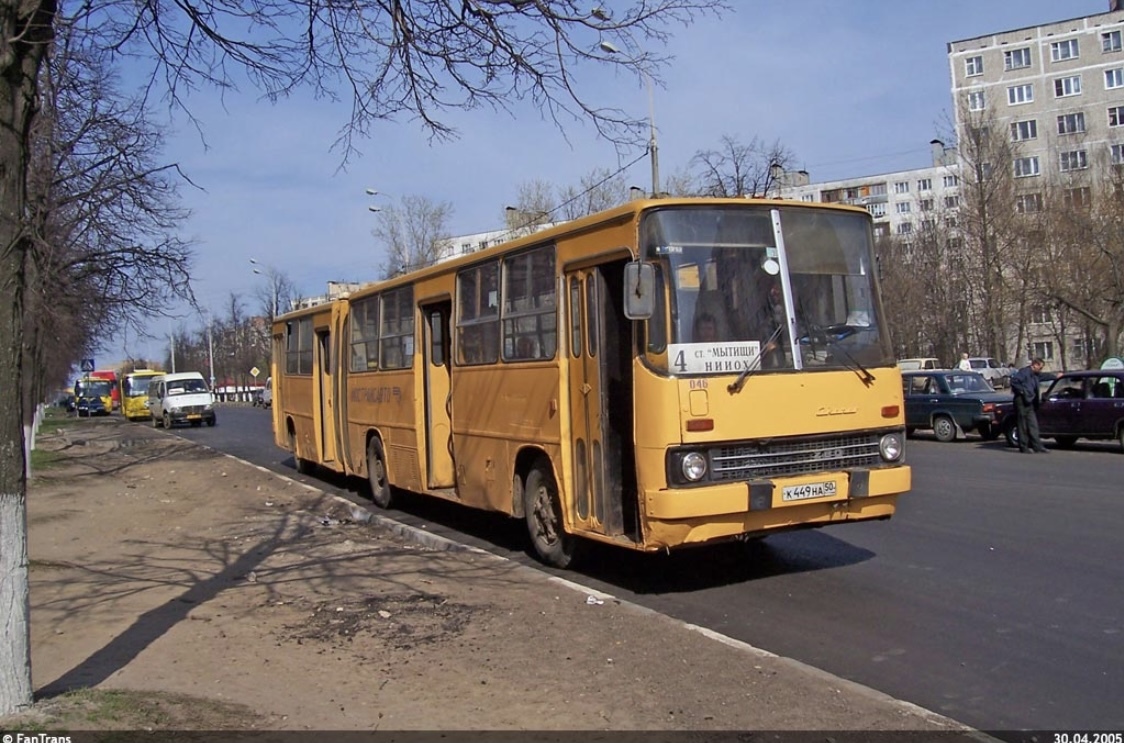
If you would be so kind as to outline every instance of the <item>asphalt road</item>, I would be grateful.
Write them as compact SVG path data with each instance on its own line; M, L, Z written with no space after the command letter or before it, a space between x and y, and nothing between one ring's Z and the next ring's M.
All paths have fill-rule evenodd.
M907 456L914 469L914 485L892 520L774 536L757 548L734 545L649 556L600 547L582 570L568 577L694 624L700 625L883 691L984 730L1124 730L1124 455L1115 444L1092 444L1044 455L1021 455L1001 442L982 443L978 438L947 445L920 437L909 441ZM392 517L529 564L521 522L426 498L411 498L390 513ZM177 433L298 479L290 456L273 445L268 411L224 406L215 429L177 429ZM361 484L327 476L315 482L369 506Z

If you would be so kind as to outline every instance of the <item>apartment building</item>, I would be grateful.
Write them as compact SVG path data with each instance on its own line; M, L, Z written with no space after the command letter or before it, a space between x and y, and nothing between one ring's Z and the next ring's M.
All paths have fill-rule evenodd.
M1017 146L1014 175L1025 180L1024 189L1036 191L1036 180L1077 186L1112 165L1124 165L1124 8L1119 0L1111 1L1106 13L1002 32L948 43L948 51L955 118L961 128L976 120L995 121Z
M865 207L873 217L876 237L898 235L905 238L929 226L939 213L956 208L959 204L959 166L955 150L934 139L931 145L932 165L924 168L814 183L810 182L808 173L804 171L780 173L776 179L777 186L770 195L810 202L839 203Z

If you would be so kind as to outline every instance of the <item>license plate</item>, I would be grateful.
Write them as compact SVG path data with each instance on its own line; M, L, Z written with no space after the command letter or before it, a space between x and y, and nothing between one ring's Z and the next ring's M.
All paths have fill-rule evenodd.
M202 416L198 414L190 414L186 416L188 421L189 420L201 420Z
M793 501L825 497L830 497L836 494L836 481L820 482L808 483L800 485L787 486L782 489L782 501Z

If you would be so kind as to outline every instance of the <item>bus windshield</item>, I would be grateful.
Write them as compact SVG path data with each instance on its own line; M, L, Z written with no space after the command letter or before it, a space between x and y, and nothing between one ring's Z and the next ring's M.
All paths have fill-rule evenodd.
M76 397L110 397L112 386L109 381L98 379L78 379L75 385L75 393Z
M666 303L648 323L647 350L650 364L675 375L708 375L758 371L827 370L890 366L895 363L874 284L873 251L869 218L862 214L788 206L745 205L686 210L670 208L649 213L641 226L641 258L657 265L657 275L666 287Z
M124 377L122 386L127 397L147 397L149 386L154 375L132 375L128 374Z

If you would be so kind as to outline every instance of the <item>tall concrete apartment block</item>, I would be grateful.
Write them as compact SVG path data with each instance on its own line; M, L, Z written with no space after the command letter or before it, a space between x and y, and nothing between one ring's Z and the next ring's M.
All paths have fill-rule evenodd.
M1124 10L1121 0L1111 0L1106 13L992 34L948 43L954 112L959 126L978 120L992 119L1017 143L1016 178L1026 179L1025 188L1035 191L1034 180L1066 183L1095 177L1110 165L1124 165Z

